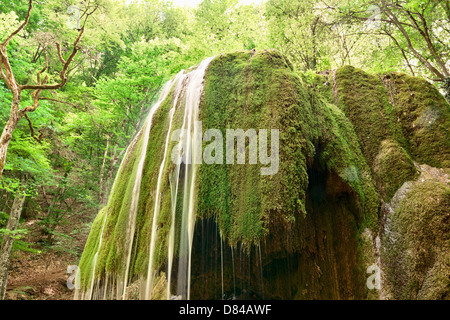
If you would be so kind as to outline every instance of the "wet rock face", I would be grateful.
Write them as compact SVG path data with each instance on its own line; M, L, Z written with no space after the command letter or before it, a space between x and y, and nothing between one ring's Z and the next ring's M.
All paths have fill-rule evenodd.
M211 219L202 220L197 224L194 243L191 296L198 299L242 299L364 299L366 295L365 281L360 265L360 254L358 246L358 229L361 219L357 205L357 197L345 183L336 175L327 173L322 170L311 169L306 204L308 214L290 227L290 234L285 233L286 227L281 225L270 226L272 233L258 246L254 246L248 249L240 245L233 247L225 240L221 240L217 224ZM292 246L284 246L285 241L290 242Z

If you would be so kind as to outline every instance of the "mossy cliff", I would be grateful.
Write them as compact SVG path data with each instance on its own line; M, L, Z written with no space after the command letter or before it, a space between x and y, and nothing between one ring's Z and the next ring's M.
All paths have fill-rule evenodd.
M217 299L234 295L244 298L317 299L360 299L374 296L366 286L366 268L377 261L374 241L384 217L382 209L405 182L419 177L415 162L436 167L450 166L449 106L436 90L425 81L399 74L381 76L371 75L351 67L345 67L327 75L299 75L287 59L273 49L255 52L250 51L219 55L213 59L206 70L198 117L204 130L219 129L225 138L227 129L255 130L260 137L259 129L279 129L279 167L276 174L261 176L261 169L267 165L249 163L249 146L247 142L245 164L203 164L198 167L195 183L195 207L196 225L193 237L191 260L191 299ZM168 150L172 150L176 142L166 139L173 131L182 127L185 111L183 84L180 92L175 82L154 116L147 147L136 215L129 215L144 135L140 134L129 148L119 172L107 205L95 220L80 263L83 298L119 298L125 276L141 298L149 264L152 224L157 226L155 253L152 257L156 278L152 283L153 297L165 298L169 264L171 268L170 294L177 294L180 253L181 212L184 189L174 191L174 173L177 167L170 159L170 151L163 166L165 143L169 141ZM409 208L409 199L404 202L400 221L414 219L415 211ZM170 230L175 230L174 263L170 265ZM153 224L156 197L159 211ZM158 198L156 192L159 175L161 180ZM427 280L427 286L433 288L433 277ZM174 110L172 122L169 111L173 106ZM210 143L203 141L204 149Z
M449 173L424 165L421 168L422 173L418 180L406 183L398 190L393 199L388 217L389 221L383 233L383 245L382 258L384 265L384 277L385 283L384 294L390 299L450 299L450 198Z

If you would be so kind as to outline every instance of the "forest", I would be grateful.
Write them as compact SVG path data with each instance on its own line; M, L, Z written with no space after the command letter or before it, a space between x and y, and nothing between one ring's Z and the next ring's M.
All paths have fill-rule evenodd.
M445 0L268 0L256 1L222 0L185 1L157 0L2 0L0 7L0 300L73 300L74 291L67 281L77 266L91 270L93 276L81 279L83 291L98 274L100 290L111 273L123 271L109 255L100 264L102 237L88 241L88 236L103 228L96 221L105 215L105 207L114 212L117 199L133 192L122 186L120 177L137 175L132 148L143 148L139 142L149 114L165 90L165 84L185 70L201 69L203 60L214 57L206 72L200 115L205 126L224 129L232 123L243 128L271 128L276 117L278 128L294 135L289 139L281 137L280 173L273 178L259 178L252 168L224 169L202 165L198 173L197 225L205 223L205 230L219 230L217 258L217 274L200 275L193 269L191 295L203 299L220 299L228 296L248 298L243 287L251 288L252 298L375 299L384 297L354 291L349 297L336 291L304 294L296 287L284 296L280 265L285 256L298 257L298 265L288 268L310 269L308 259L300 257L309 228L294 223L318 208L308 196L315 180L333 183L333 191L327 186L327 196L346 193L350 207L369 213L357 222L359 243L348 244L348 250L362 250L364 231L379 232L380 214L405 182L417 179L420 173L438 176L444 183L431 190L410 188L419 195L442 195L434 208L444 216L450 214L449 160L450 104L450 2ZM160 272L168 268L163 259L171 261L170 254L141 243L143 229L150 234L151 224L141 220L142 197L137 196L136 230L125 251L125 286L135 283L142 271L156 267L155 278L145 284L156 289L139 297L170 298L170 277L167 292L157 287L168 285ZM152 165L144 165L142 193L161 195L161 216L169 216L171 179L162 177L161 189L152 173L146 173ZM164 162L164 132L157 124L166 126L169 120L156 111L152 130L160 130L153 140L149 140L146 162L162 161L161 172L174 170ZM224 277L233 283L236 257L249 252L261 262L242 259L241 264L258 265L251 273L260 272L262 280L241 275L244 283L238 290L224 286ZM433 286L435 294L391 290L394 298L450 299L450 280ZM441 220L445 260L437 274L450 279L450 220ZM289 241L277 243L271 230L279 231L292 222L292 237L302 243L277 256L278 248L287 248ZM423 118L442 121L427 134L408 128L410 122L420 127ZM294 96L310 102L311 110L293 114ZM358 181L342 178L351 161L362 172ZM401 104L403 99L427 112L426 116L415 116L412 108ZM169 224L154 218L155 228L170 235ZM139 260L141 246L150 252L150 265ZM224 105L244 106L241 118ZM409 288L418 281L426 287L428 279L403 280ZM341 267L350 279L357 272L347 265ZM196 284L200 279L209 284L204 294ZM309 223L328 230L327 222L315 220ZM97 244L93 267L86 267L85 255L93 258ZM263 281L264 295L250 283ZM343 235L347 221L334 221ZM169 102L161 101L161 110L169 110ZM284 218L269 218L280 209ZM327 168L327 174L316 168L316 162ZM381 162L396 155L393 165ZM155 240L154 245L166 246L166 240ZM359 110L350 103L373 108ZM93 289L82 298L94 298ZM180 274L181 254L175 270ZM174 125L181 123L175 110ZM179 297L190 297L183 288ZM135 170L125 167L134 160ZM204 245L193 238L194 247ZM228 275L224 263L233 267ZM259 198L249 191L252 184ZM263 110L258 116L248 110ZM310 129L324 126L330 131ZM320 264L324 274L329 266ZM115 184L120 193L111 192ZM436 221L431 218L428 231ZM411 203L425 203L429 198ZM407 212L404 201L399 206ZM237 205L240 194L246 194ZM388 157L380 157L384 149ZM323 149L323 159L317 155Z

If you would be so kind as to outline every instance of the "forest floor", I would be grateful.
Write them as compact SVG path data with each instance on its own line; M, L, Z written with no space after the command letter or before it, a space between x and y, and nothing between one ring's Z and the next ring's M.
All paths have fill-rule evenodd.
M69 266L78 264L82 252L89 233L91 223L95 216L96 212L86 212L79 215L70 215L65 223L57 227L57 235L52 240L51 246L46 241L48 236L42 233L42 227L39 223L41 219L38 217L33 219L25 220L21 227L30 230L25 238L20 240L35 244L31 247L40 253L22 251L15 251L12 256L9 270L9 274L7 286L6 299L11 300L69 300L73 299L74 291L68 288L67 282L71 274L67 272Z

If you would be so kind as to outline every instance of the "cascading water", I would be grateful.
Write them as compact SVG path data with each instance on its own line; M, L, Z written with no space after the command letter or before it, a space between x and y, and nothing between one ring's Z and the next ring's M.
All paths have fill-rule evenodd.
M166 140L165 145L163 160L160 167L157 184L156 195L152 224L150 245L150 249L149 264L146 285L145 298L150 300L151 296L151 291L153 287L153 281L154 277L153 268L153 258L155 249L155 245L157 236L157 220L160 208L160 192L164 167L165 167L166 160L173 120L173 118L178 101L179 96L181 93L183 82L184 77L183 71L176 76L175 80L176 86L174 94L174 101L172 109L170 111L170 116L169 128Z
M124 167L130 149L134 148L138 140L142 140L141 150L136 160L137 166L133 180L133 186L124 237L122 260L123 268L123 274L116 275L105 273L103 280L96 279L96 274L99 254L102 249L109 209L108 205L102 222L101 231L96 252L92 259L90 283L89 288L83 291L77 290L74 299L127 299L127 288L130 286L133 250L136 245L136 223L139 200L141 195L143 172L153 125L153 118L173 89L172 95L173 103L169 113L169 119L162 160L159 169L154 198L149 246L148 273L140 275L140 298L151 299L158 267L154 264L157 240L159 236L157 223L161 208L162 195L161 190L165 174L169 174L169 178L171 190L171 213L172 222L168 236L167 287L167 298L171 298L172 269L175 251L179 254L178 263L177 290L176 295L189 300L192 244L193 234L195 226L195 205L194 200L196 171L200 160L194 155L201 154L201 130L194 125L199 115L199 106L203 88L203 82L206 70L212 58L204 60L196 69L187 73L183 70L172 80L166 83L158 101L152 108L141 131L127 149L112 187L110 194L113 194L118 178ZM176 164L175 170L170 173L165 172L166 165L170 158L169 148L171 135L173 131L174 116L177 108L184 109L179 148L177 150L182 161ZM177 199L180 189L183 194L180 228L176 228ZM177 231L179 235L179 247L177 251L175 240Z
M258 53L250 52L227 54L205 60L196 67L179 73L165 88L142 130L130 145L120 167L107 203L94 222L80 262L81 288L76 297L86 299L357 299L366 297L365 261L373 261L373 246L364 257L359 249L360 226L375 226L379 200L368 166L357 142L357 135L341 110L318 99L294 72L285 59L274 51L266 50ZM280 174L262 175L265 162L231 166L220 161L200 166L202 151L218 153L208 135L203 136L201 124L218 132L213 141L229 142L222 137L225 132L245 131L250 134L253 128L278 128L282 130L280 148L270 147L271 153L280 153ZM260 157L267 158L268 150L261 129L256 137ZM383 241L377 241L378 259L382 251ZM355 175L349 174L347 168L357 168ZM233 148L239 149L239 140L233 142ZM249 137L248 155L252 151Z
M166 98L172 85L172 81L169 81L165 86L159 100L151 110L145 125L145 128L143 140L143 146L139 157L139 161L132 196L131 206L129 215L128 226L126 236L126 260L125 275L123 279L124 284L123 289L123 299L126 299L126 290L128 283L128 276L130 267L132 248L134 239L136 223L136 219L142 179L142 175L146 152L151 130L152 122L155 113L159 108L161 104Z
M123 290L121 294L119 292L119 285L117 288L117 296L121 296L125 298L131 256L131 252L134 236L135 222L142 178L142 173L145 157L145 153L149 138L152 121L154 115L163 101L167 98L172 84L172 80L169 80L164 86L161 94L158 100L151 110L144 124L143 130L144 132L144 146L142 149L139 159L139 164L135 179L129 215L128 226L126 236L126 249L127 247L125 274L122 281L123 283ZM87 298L84 294L80 299L93 299L94 292L95 274L98 255L102 245L106 222L108 217L108 209L107 209L104 218L97 252L95 254L92 264L92 276L90 288ZM135 145L139 135L137 135L127 149L120 165L119 169L112 186L110 194L113 194L119 175L123 168L125 160L129 154L129 150ZM104 290L103 298L106 296L107 288L109 278L107 275ZM75 295L75 299L79 299L79 291L77 290Z
M198 120L199 108L203 87L203 81L206 70L212 58L205 60L194 70L186 74L182 71L176 77L174 81L176 85L173 96L173 106L170 112L169 129L166 137L163 160L160 167L157 184L151 233L149 260L145 294L145 299L151 299L155 276L154 261L155 247L158 235L157 224L160 207L160 190L168 154L169 139L172 132L173 117L179 101L184 98L181 102L184 106L184 111L183 127L181 128L180 143L178 151L181 161L177 164L174 174L171 178L171 191L172 217L172 224L169 236L168 257L168 265L167 298L171 296L172 267L175 241L174 240L175 225L176 199L179 188L183 188L183 203L179 256L179 261L177 283L177 296L189 299L192 244L193 232L195 227L194 194L196 172L199 159L194 159L201 151L201 133L195 125L195 121ZM184 185L180 186L180 174L182 165L184 165ZM184 97L180 96L184 93Z
M184 162L183 205L181 226L178 273L177 282L177 296L190 299L190 284L191 264L192 244L195 225L195 203L194 199L195 191L195 180L197 167L202 161L197 157L201 154L202 142L200 129L194 123L199 117L199 108L203 87L203 81L206 70L212 58L208 58L201 63L198 68L188 74L187 79L185 99L185 111L180 140L182 143L178 151L183 152L177 165L177 170L176 185L178 185L181 168ZM170 280L168 283L168 295L170 291ZM168 250L173 253L173 247Z

